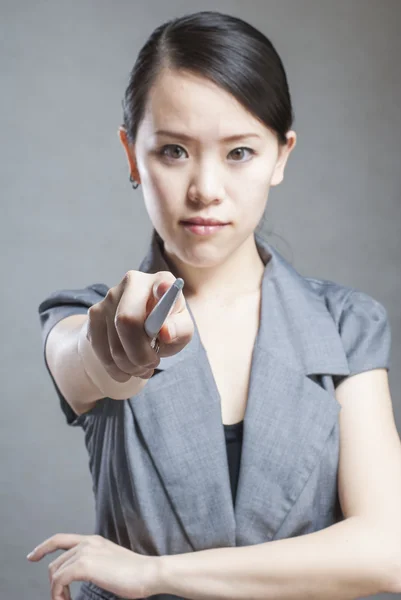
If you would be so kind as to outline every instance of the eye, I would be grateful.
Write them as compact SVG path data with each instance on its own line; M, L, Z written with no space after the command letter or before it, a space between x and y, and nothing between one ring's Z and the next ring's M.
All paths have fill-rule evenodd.
M230 154L236 153L236 156L241 158L243 155L244 150L245 151L248 151L251 155L251 156L255 154L254 150L250 149L252 148L242 147L238 147L230 152ZM246 161L238 160L234 160L234 162L244 162ZM242 152L242 153L238 154L238 151Z
M171 145L166 145L160 150L159 154L164 157L172 159L178 159L182 158L182 152L186 152L181 146L174 144L169 144ZM238 147L230 152L229 155L233 155L240 159L243 157L245 152L248 152L251 156L255 154L254 150L250 148L246 147ZM234 159L234 162L244 162L246 161Z
M163 147L160 151L160 155L169 158L178 159L176 158L181 158L181 156L177 156L177 154L173 155L167 151L172 149L176 150L183 151L183 149L180 145L170 144L172 145L167 145Z

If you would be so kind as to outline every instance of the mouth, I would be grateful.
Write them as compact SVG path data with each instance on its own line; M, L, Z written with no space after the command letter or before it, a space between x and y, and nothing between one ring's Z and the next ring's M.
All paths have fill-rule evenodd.
M223 225L228 224L227 222L223 222L223 221L211 218L194 217L187 220L183 220L180 222L184 223L188 223L196 225L212 226L217 225Z
M216 232L221 230L229 225L229 222L226 223L212 219L192 219L188 221L182 221L180 222L183 226L185 230L191 233L198 235L209 235Z

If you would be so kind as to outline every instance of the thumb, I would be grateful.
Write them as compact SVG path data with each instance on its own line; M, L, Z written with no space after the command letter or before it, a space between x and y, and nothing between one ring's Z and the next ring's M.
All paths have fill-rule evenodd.
M155 299L156 298L158 300L160 299L161 295L159 291L160 282L157 282L153 284L152 293Z
M153 285L153 287L152 291L155 298L155 299L159 300L171 286L175 279L172 275L172 281L169 281L165 279L156 281Z
M153 294L155 298L155 299L159 300L162 296L164 292L162 293L160 288L162 287L160 280L159 282L156 282L153 286Z

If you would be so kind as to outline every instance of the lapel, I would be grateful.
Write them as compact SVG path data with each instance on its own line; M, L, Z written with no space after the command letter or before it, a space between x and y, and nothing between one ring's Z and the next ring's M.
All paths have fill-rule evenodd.
M267 242L256 233L255 239L261 257L266 266L262 284L261 319L253 353L247 405L244 421L242 454L235 509L232 501L219 393L192 312L187 306L196 327L191 342L177 355L160 359L159 367L140 394L129 400L138 426L179 521L193 550L251 544L271 540L298 497L315 465L338 416L340 406L336 399L310 377L316 374L349 374L345 353L335 324L323 300L303 277ZM161 270L171 271L163 256L163 241L154 229L150 249L139 268L142 272L155 273Z

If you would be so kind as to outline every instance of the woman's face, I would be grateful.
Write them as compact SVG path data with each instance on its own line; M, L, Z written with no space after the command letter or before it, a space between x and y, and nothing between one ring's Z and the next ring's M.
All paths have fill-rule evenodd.
M284 167L290 151L295 144L295 132L289 132L289 143L280 153L276 135L254 117L232 96L208 80L187 72L166 70L162 71L150 91L143 120L139 126L135 145L130 145L128 158L142 186L146 208L154 227L163 239L166 251L190 265L209 267L222 262L252 235L264 212L270 186L279 184L282 179ZM181 222L196 217L216 219L228 224L208 235L198 235L186 229Z

